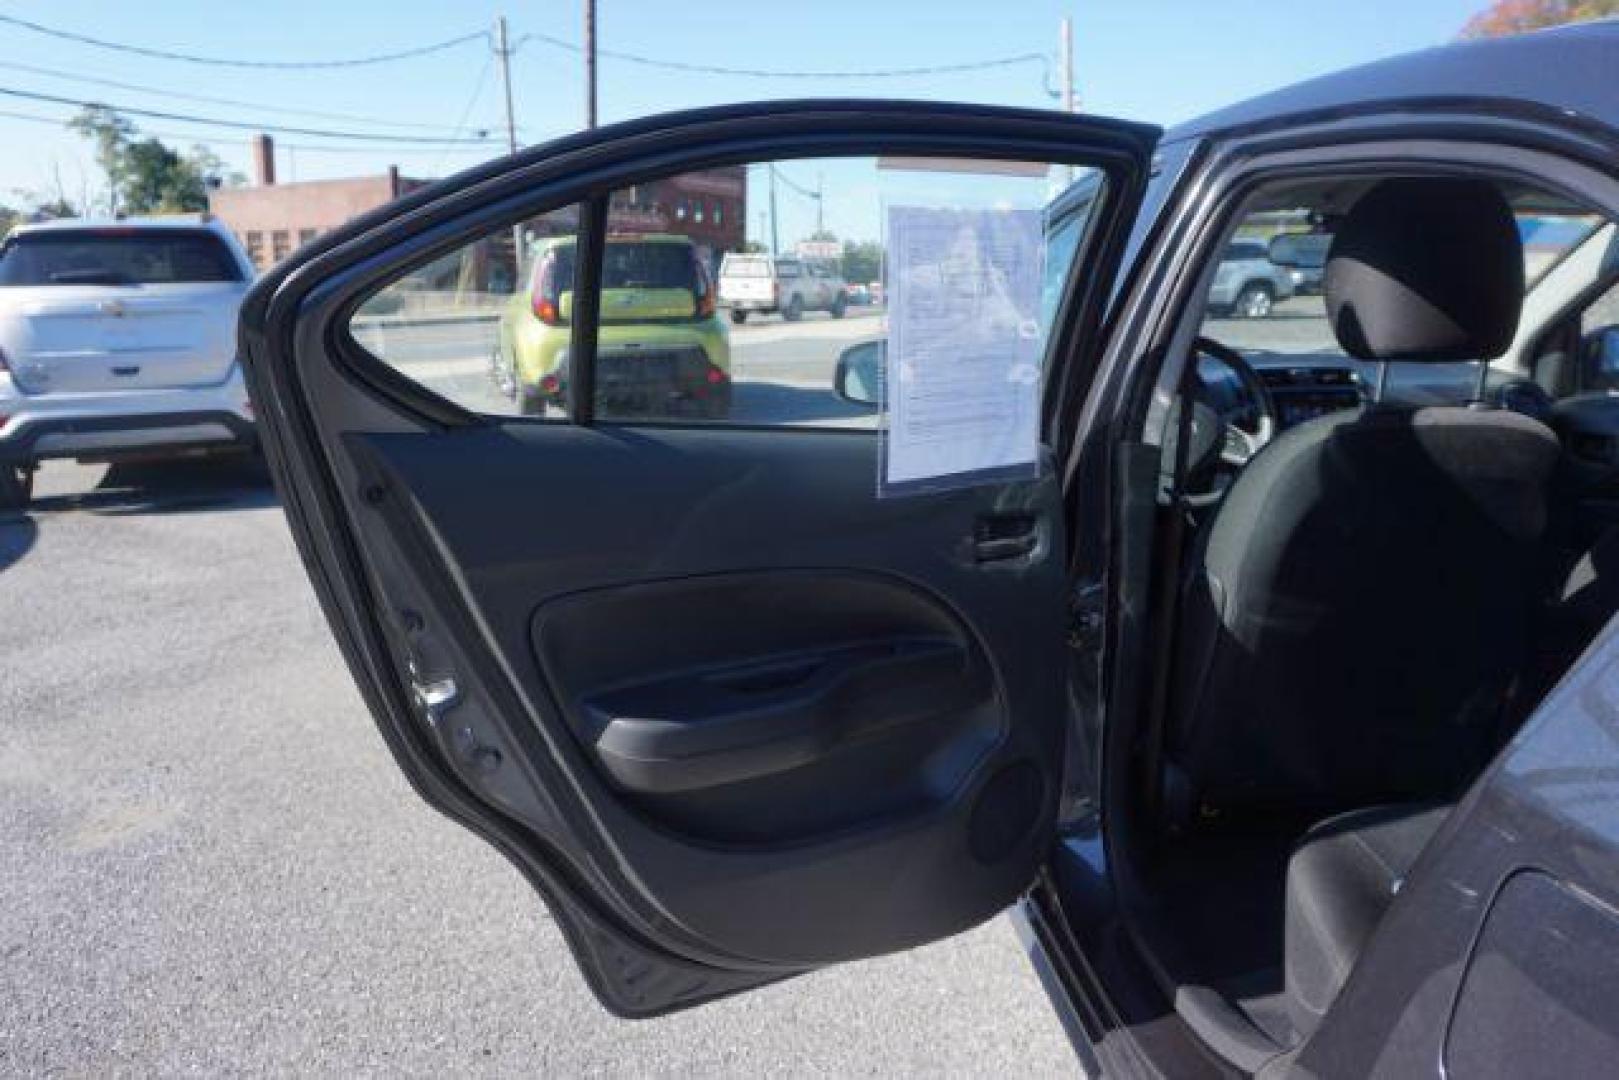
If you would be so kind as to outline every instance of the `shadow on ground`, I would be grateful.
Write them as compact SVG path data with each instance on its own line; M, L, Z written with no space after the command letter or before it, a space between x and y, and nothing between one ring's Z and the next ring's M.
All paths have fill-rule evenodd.
M93 488L83 491L37 493L30 506L30 514L85 512L111 516L130 514L167 514L226 509L251 509L274 505L277 499L262 459L245 457L220 458L117 464L110 466Z
M24 513L13 511L0 511L0 572L24 557L33 546L37 538L37 527L31 517Z

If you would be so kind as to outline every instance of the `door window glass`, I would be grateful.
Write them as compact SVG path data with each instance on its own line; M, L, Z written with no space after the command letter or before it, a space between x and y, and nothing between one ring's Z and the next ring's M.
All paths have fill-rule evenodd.
M683 174L635 186L658 191L657 201L674 206L716 198L738 205L737 213L709 215L705 221L653 218L635 212L628 187L611 198L606 263L655 257L665 276L626 279L604 276L597 350L595 417L600 422L724 423L874 429L878 423L882 371L889 330L887 311L869 284L884 278L886 210L895 205L1044 208L1072 184L1067 169L1042 164L888 161L868 158L759 162ZM1093 204L1088 203L1069 219L1066 242L1048 248L1047 281L1065 282ZM1054 312L1042 309L1038 334L1043 336ZM990 403L994 386L974 391Z
M592 367L595 421L878 428L889 327L884 299L887 211L893 206L1028 210L1048 233L1039 300L1025 337L1044 345L1057 298L1083 245L1101 175L1043 163L886 161L868 157L732 165L640 181L608 195ZM512 228L507 225L404 274L363 302L350 323L354 340L397 371L456 404L481 413L566 419L578 391L573 352L575 286L580 274L579 208L571 206ZM1092 194L1057 223L1039 215L1082 180ZM997 386L966 384L958 391L997 409ZM970 310L987 310L985 297L975 295Z
M565 363L572 333L573 257L579 214L575 205L495 231L405 274L362 303L349 327L356 341L399 373L467 409L493 415L563 416L553 402L560 383L545 380Z

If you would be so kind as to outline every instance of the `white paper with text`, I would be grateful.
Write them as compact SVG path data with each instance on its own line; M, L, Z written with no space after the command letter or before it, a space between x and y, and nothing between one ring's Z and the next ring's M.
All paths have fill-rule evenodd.
M1040 320L1044 244L1042 213L1030 208L952 208L892 205L887 208L888 337L885 384L887 419L880 490L895 494L1036 473L1038 468L1043 337Z

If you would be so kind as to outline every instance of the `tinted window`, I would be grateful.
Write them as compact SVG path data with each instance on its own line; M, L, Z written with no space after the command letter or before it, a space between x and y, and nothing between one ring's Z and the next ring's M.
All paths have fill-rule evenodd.
M187 282L241 281L241 274L227 247L211 232L171 230L152 231L86 230L24 234L13 238L0 251L0 285L13 286L161 284Z
M603 270L603 288L694 289L696 285L694 264L690 247L680 243L625 243L609 241L606 247Z
M689 246L676 243L630 243L608 240L604 255L602 289L679 289L697 291L696 269ZM574 285L576 246L572 243L558 245L536 265L535 276L544 278L546 290L558 296L573 291Z
M722 268L722 274L728 276L759 278L770 276L770 266L768 260L764 258L740 258L732 256L726 256Z
M1265 246L1255 243L1234 243L1227 247L1224 257L1226 261L1232 261L1264 259L1268 256Z

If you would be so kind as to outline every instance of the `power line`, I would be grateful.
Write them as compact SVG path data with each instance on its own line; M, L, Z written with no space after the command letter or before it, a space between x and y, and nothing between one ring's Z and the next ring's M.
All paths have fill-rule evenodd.
M381 64L423 56L447 50L474 40L487 39L487 32L479 31L429 44L393 52L351 58L315 61L274 61L213 57L115 42L80 33L55 28L15 16L0 14L0 22L46 36L128 54L212 66L276 70L349 68Z
M210 143L246 147L252 145L252 140L246 139L142 129L142 134L178 142L206 140ZM278 147L304 152L377 154L380 148L375 146L343 146L339 145L279 142ZM71 117L57 117L0 109L0 118L64 127ZM456 146L437 148L441 154L488 153L491 147L482 144L475 146Z
M260 131L398 145L436 146L451 145L489 145L491 140L484 138L429 137L326 130L196 116L59 96L13 88L0 87L0 95L62 105L70 105L88 108L106 108L123 114L239 130Z
M236 99L197 94L79 74L59 69L9 61L0 61L0 68L61 79L85 84L169 97L176 99L333 120L369 124L381 127L436 131L452 130L445 125L383 119L352 114L243 101Z
M821 199L821 194L795 182L773 164L767 166L785 186L802 196L817 201Z
M475 80L472 94L466 103L458 120L454 133L459 134L481 97L487 77L495 58L491 56L486 59ZM432 171L437 172L441 170L444 163L442 152L439 159Z
M693 73L768 78L797 79L861 79L913 77L978 71L1033 62L1047 64L1047 57L1041 53L1028 53L950 64L903 68L852 70L797 70L746 68L699 64L660 59L616 50L598 49L600 55L608 58L655 68ZM584 51L581 45L542 32L531 32L519 39L517 45L531 39L569 52L580 53Z

